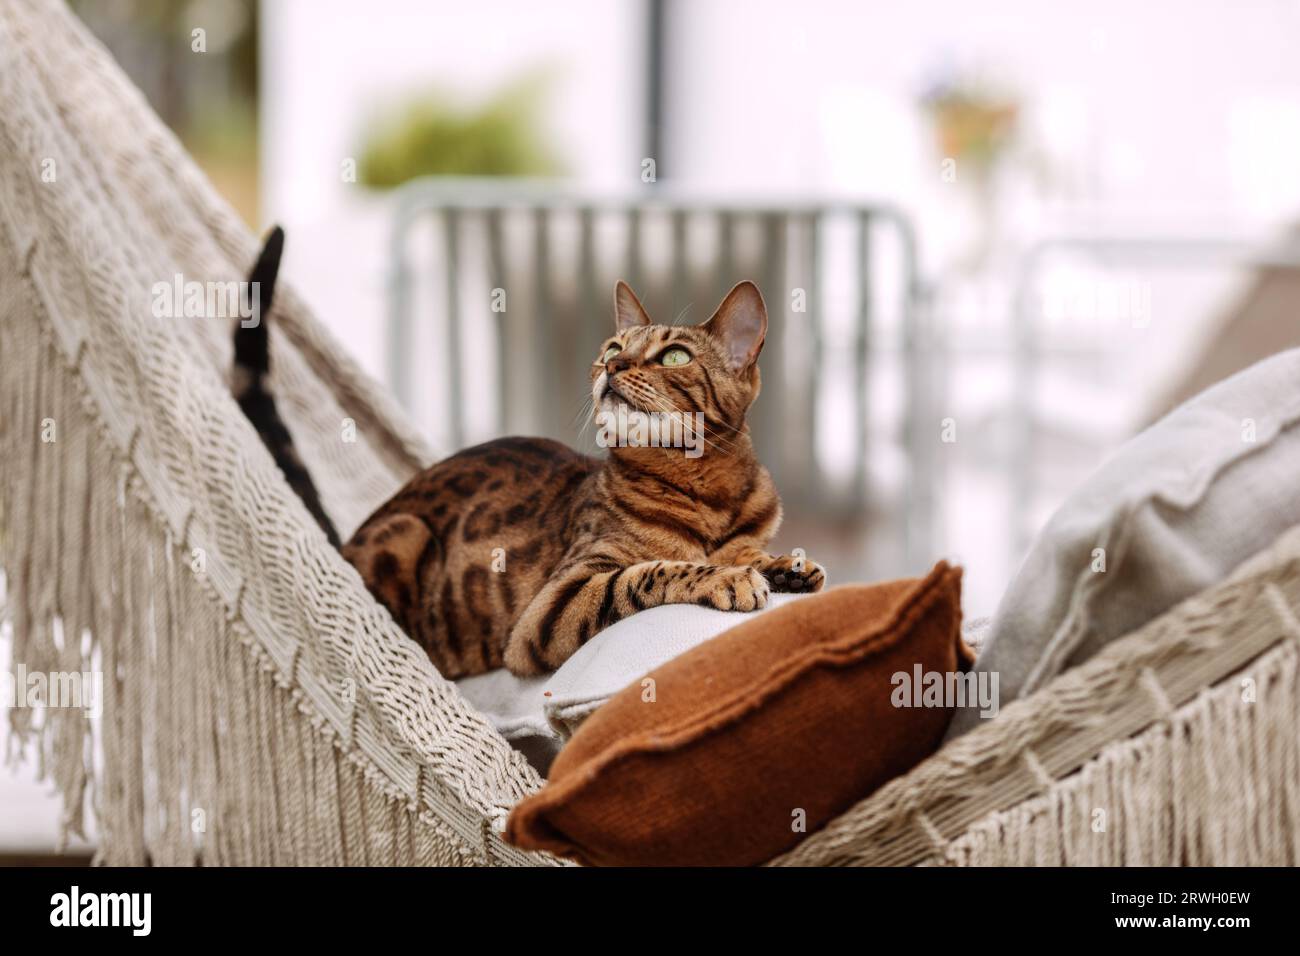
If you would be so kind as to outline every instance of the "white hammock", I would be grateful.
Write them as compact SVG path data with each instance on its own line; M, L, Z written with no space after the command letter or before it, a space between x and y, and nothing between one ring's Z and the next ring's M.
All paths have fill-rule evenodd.
M105 694L102 720L61 708L14 709L15 741L37 757L64 797L64 830L80 833L87 802L97 817L102 862L117 864L546 864L556 860L511 849L497 835L512 804L543 782L394 624L312 522L228 394L230 321L153 317L149 293L155 282L240 280L255 256L255 242L100 46L59 0L6 0L0 7L0 565L6 573L14 660L32 673L102 671ZM1293 533L1229 583L1187 603L891 783L776 862L1296 863L1300 808L1297 671L1300 539ZM272 328L275 383L284 415L330 512L345 534L433 454L285 287ZM1235 672L1249 667L1259 698L1245 707ZM1104 831L1095 831L1095 807L1114 808ZM356 442L343 441L345 419L355 422Z

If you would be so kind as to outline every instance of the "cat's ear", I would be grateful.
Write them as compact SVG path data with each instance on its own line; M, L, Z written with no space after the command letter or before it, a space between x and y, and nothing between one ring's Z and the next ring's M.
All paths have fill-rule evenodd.
M768 322L766 308L760 292L753 282L746 280L732 288L711 318L701 326L723 345L730 369L735 372L743 371L756 361L764 343Z
M616 327L619 332L633 327L653 324L641 303L628 285L620 279L616 284L614 296L615 300L615 309Z

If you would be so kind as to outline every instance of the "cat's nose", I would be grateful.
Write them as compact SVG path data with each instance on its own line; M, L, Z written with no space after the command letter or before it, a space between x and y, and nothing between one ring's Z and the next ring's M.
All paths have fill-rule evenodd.
M632 366L632 359L621 353L611 358L606 364L606 372L611 375L626 369Z

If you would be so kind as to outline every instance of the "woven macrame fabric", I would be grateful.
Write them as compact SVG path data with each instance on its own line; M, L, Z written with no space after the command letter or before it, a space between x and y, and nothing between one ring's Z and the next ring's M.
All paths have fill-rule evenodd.
M320 862L484 862L523 859L495 834L513 803L541 784L533 769L461 697L372 599L353 570L327 545L228 395L233 320L153 317L150 291L157 282L242 280L256 255L256 243L98 43L60 1L9 0L0 6L0 348L3 359L3 559L14 636L13 659L31 672L103 671L106 697L102 720L86 720L79 711L15 709L13 723L65 795L67 827L79 831L86 797L98 816L103 858L109 862ZM432 455L286 287L278 298L272 334L276 389L305 461L339 527L349 531ZM55 441L42 441L44 421L53 422Z
M65 833L82 832L87 810L96 816L101 863L553 865L554 858L514 850L499 837L510 808L543 781L405 636L316 528L228 394L231 319L154 317L150 299L155 283L241 280L255 255L255 242L101 47L59 0L8 0L0 6L0 482L0 552L14 665L39 674L102 673L102 717L63 707L14 708L7 758L35 760L63 797ZM775 863L1198 862L1297 862L1298 774L1297 667L1300 537L1293 533L1243 572L1020 702L814 834ZM284 414L329 511L345 534L434 454L285 287L271 333L275 383Z

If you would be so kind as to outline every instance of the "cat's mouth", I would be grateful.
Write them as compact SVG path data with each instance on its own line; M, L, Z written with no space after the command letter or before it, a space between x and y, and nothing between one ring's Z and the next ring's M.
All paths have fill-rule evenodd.
M611 380L607 378L602 392L600 402L602 406L615 406L622 404L634 409L640 407L632 399L618 389Z

